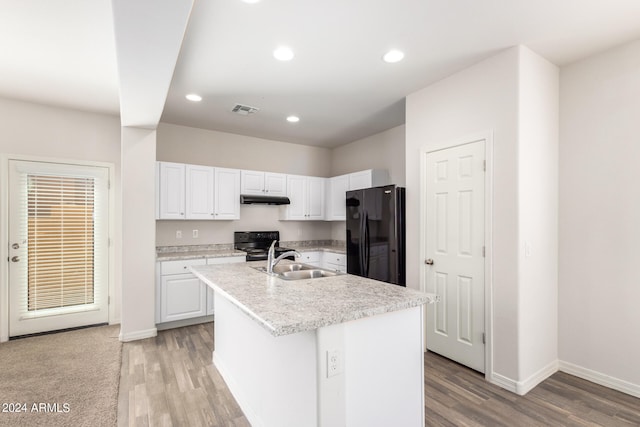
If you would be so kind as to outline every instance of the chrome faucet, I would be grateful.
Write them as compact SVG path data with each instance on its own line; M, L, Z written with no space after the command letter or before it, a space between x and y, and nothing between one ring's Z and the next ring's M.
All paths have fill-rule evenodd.
M274 240L271 245L268 252L267 265L267 274L273 274L273 268L283 259L290 256L294 256L301 257L301 254L297 251L288 251L282 254L274 259L275 251L275 245L277 242L277 240Z

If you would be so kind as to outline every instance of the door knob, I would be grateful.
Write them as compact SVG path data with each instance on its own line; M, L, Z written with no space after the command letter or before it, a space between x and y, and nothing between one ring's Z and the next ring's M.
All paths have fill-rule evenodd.
M424 261L426 265L432 265L434 264L434 260L432 259L427 259Z
M12 262L19 262L19 257L17 256L13 256L11 259Z

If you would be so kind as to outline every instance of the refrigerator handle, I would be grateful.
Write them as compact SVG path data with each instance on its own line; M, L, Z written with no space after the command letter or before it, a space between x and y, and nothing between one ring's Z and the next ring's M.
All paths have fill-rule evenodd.
M359 229L358 252L358 258L360 270L361 273L365 278L366 276L364 261L364 215L365 214L361 213L359 219Z
M364 244L365 257L364 255L365 263L365 277L369 277L369 270L370 244L369 221L368 214L369 213L365 212L364 217L364 235L365 239Z

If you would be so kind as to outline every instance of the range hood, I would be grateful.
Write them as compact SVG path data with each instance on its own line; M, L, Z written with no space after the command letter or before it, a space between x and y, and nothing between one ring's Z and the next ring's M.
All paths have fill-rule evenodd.
M290 199L287 197L274 196L252 195L240 195L240 204L256 204L279 205L283 205L290 204Z

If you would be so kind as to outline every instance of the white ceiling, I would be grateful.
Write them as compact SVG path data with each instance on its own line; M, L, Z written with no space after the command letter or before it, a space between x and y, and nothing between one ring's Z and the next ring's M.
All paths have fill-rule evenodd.
M404 96L505 48L522 43L560 66L616 45L640 38L640 0L327 0L319 1L265 0L253 5L237 0L195 0L162 115L161 121L309 145L337 146L404 123ZM114 39L112 6L110 0L0 0L0 96L87 110L117 114L120 110L117 58L121 70L125 61L151 80L157 74L172 73L172 69L145 62L145 57L117 57ZM290 62L277 62L271 55L277 45L289 45L297 56ZM405 51L405 61L388 65L379 59L390 47ZM242 117L229 111L237 102L261 108L258 113ZM148 9L149 16L164 10L161 22L173 19L168 7ZM184 100L184 94L196 92L205 98L199 104ZM285 121L286 115L297 114L302 120L295 125ZM159 48L152 38L146 42L150 51Z

